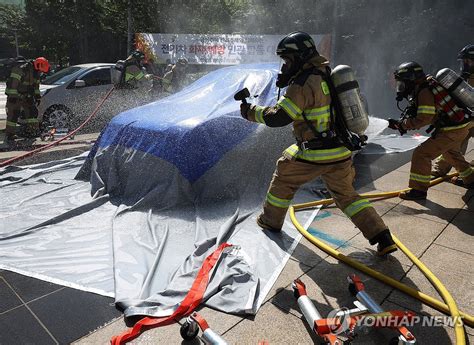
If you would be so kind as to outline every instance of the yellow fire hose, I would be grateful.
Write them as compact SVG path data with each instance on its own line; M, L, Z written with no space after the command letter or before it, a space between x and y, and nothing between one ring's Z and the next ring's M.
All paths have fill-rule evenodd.
M442 312L450 315L455 321L455 327L456 345L465 345L465 336L463 322L471 327L474 327L474 316L459 311L455 302L451 295L439 280L431 271L392 234L392 236L396 244L400 249L422 272L437 290L446 303L444 303L434 298L408 286L365 265L344 255L335 249L314 237L300 224L296 218L295 211L310 208L321 205L329 205L333 203L333 199L325 199L312 202L292 205L289 209L291 219L294 225L300 233L317 247L333 257L351 266L372 277L405 293ZM409 190L409 188L403 190L369 194L361 194L366 198L389 198L398 196L400 192ZM439 178L431 181L430 187L435 185L451 177L457 176L457 174L452 174L443 178Z

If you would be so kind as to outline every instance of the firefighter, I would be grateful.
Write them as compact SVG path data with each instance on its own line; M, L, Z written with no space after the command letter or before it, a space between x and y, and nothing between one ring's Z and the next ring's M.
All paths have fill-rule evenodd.
M337 206L350 218L372 245L378 244L376 253L383 255L393 252L397 249L388 228L369 201L361 197L353 188L355 172L352 162L352 153L337 140L331 126L331 96L327 84L320 74L328 77L330 72L328 60L319 54L311 36L303 32L292 32L278 43L276 54L284 61L276 85L281 88L288 86L285 94L274 106L266 107L242 103L241 114L245 119L272 127L280 127L293 123L293 131L297 144L292 145L284 151L283 155L278 161L263 207L263 212L257 217L257 223L261 228L275 232L281 231L288 208L295 194L301 185L318 177L324 181Z
M470 85L474 87L474 45L466 45L458 54L458 59L461 63L461 77ZM432 170L431 175L435 177L441 177L447 175L453 166L441 155L437 158L435 162ZM464 140L461 145L461 152L464 156L466 152L468 144L470 138L474 137L474 127L472 127L469 132L469 134ZM471 165L474 165L473 162L471 162Z
M25 132L25 136L29 138L35 138L39 133L38 111L37 106L41 99L39 87L40 81L40 73L47 73L50 67L48 60L43 57L39 57L32 61L28 61L22 64L13 67L7 82L5 92L7 96L6 111L7 109L6 134L6 142L13 143L16 133L16 128L18 120L22 112L26 123Z
M124 77L123 81L127 87L135 89L145 89L148 91L151 87L152 75L146 74L143 67L145 55L139 50L134 50L131 54L124 62Z
M179 58L176 64L173 65L169 71L164 74L162 82L164 90L169 93L174 93L182 89L184 85L184 81L186 74L186 69L189 61L185 58Z
M407 98L409 102L409 108L413 111L412 115L400 120L389 119L389 128L404 131L414 129L419 129L430 124L435 129L430 138L421 144L414 151L412 157L409 184L410 190L399 195L404 200L424 200L427 196L427 192L431 178L431 161L442 154L445 160L457 170L465 185L469 187L474 181L474 171L460 152L461 144L468 134L470 126L469 120L458 123L454 123L447 118L447 114L443 109L443 102L435 102L435 96L429 84L429 78L424 72L422 67L417 62L405 62L395 70L394 75L397 82L397 102Z

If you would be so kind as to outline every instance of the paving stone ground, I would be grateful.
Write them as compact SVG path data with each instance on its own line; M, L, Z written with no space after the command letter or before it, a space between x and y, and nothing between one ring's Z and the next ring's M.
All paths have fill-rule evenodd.
M214 331L221 335L229 344L256 344L264 339L270 344L310 344L319 342L305 323L293 295L291 282L298 277L306 284L309 296L323 316L333 309L352 306L353 298L347 290L346 276L357 272L362 278L368 291L384 308L410 310L420 315L440 317L442 313L347 266L330 257L303 238L268 295L257 315L246 317L226 314L204 307L198 310ZM474 315L474 301L474 192L448 183L444 183L430 189L427 202L418 203L395 198L375 202L374 206L396 236L437 275L454 297L463 312ZM112 300L39 281L5 271L0 271L0 327L7 327L18 343L51 343L108 344L111 337L125 331L127 327L123 319L111 306ZM334 207L322 209L310 227L317 233L324 235L330 245L337 247L342 253L432 296L440 299L435 290L417 268L399 251L385 260L374 257L373 249L340 210ZM358 167L357 181L361 192L390 191L407 187L410 163L406 164L372 181L372 166L362 160ZM149 330L131 343L138 344L201 344L199 337L191 342L182 341L179 332L179 323L166 327ZM78 154L88 149L90 145L83 142L96 140L96 133L76 137L67 147L63 146L26 160L20 164L37 163ZM419 344L452 344L455 338L453 328L448 326L431 326L416 325L411 329L417 338ZM75 336L91 329L86 316L71 316L72 324L60 324L54 316L58 314L54 306L59 299L62 305L71 305L71 313L74 309L74 301L80 302L96 323L114 320L82 337ZM355 340L354 344L387 344L395 332L383 330L373 330ZM20 155L22 151L0 152L0 161ZM474 141L471 140L466 159L474 160ZM474 344L474 328L466 327L468 342ZM4 106L0 105L0 130L5 127ZM26 323L31 325L26 333L21 325ZM384 160L390 164L396 156ZM378 162L375 170L385 163Z
M353 298L348 291L346 278L349 273L358 273L362 278L369 293L386 309L410 310L422 316L442 316L442 313L337 261L312 245L308 240L302 239L256 316L238 316L225 314L205 307L198 310L215 331L231 344L256 344L264 339L271 344L310 344L318 341L303 320L292 291L291 282L298 277L306 284L308 294L323 316L335 308L351 307ZM375 202L375 207L396 236L437 275L456 300L460 311L474 315L474 268L472 264L474 257L474 192L448 183L444 183L430 190L426 202L403 201L397 198ZM336 244L343 254L361 261L371 267L429 295L441 299L434 289L415 266L400 251L386 259L374 258L373 250L362 236L337 208L330 207L322 210L311 226L320 233L328 235L330 245ZM430 326L418 324L411 328L420 344L452 344L455 340L453 327L440 325ZM132 342L136 344L200 344L199 338L191 342L184 342L179 335L179 326L175 325L149 330ZM389 191L406 187L408 180L409 162L365 186L360 191ZM128 329L121 317L111 323L78 340L77 344L106 344L112 336ZM372 330L368 334L359 336L353 344L387 344L395 332L384 330ZM474 344L474 328L466 327L468 342ZM474 160L474 147L472 139L466 157Z

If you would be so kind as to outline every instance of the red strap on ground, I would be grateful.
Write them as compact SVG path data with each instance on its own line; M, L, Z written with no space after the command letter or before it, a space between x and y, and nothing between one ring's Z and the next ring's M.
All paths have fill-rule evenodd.
M223 243L211 254L207 257L198 273L194 282L188 293L179 306L172 315L165 317L158 318L152 317L145 317L136 323L132 328L117 336L112 337L111 344L114 345L124 344L129 341L137 337L147 329L168 325L173 323L177 320L189 315L201 302L208 284L209 274L219 258L224 249L231 246L231 244Z

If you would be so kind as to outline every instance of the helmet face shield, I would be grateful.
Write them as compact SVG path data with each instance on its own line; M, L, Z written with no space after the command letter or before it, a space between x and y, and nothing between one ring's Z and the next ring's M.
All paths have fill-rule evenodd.
M288 86L290 79L297 73L299 69L297 64L295 61L295 57L288 55L281 55L280 58L282 59L280 63L280 72L277 77L276 86L280 88L284 88L284 87Z
M465 59L460 59L460 70L462 74L467 74L469 75L474 74L474 60L463 58Z
M411 94L414 93L416 86L423 82L426 78L426 74L424 72L422 67L416 62L411 61L403 63L397 67L394 73L394 77L396 81L396 99L398 102L406 98L408 99Z
M280 73L285 74L289 74L292 70L292 66L293 64L290 57L288 56L281 56L280 67Z
M414 88L414 84L408 81L404 80L396 80L396 100L399 102L406 98L408 99L408 97L413 90Z

